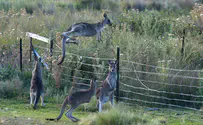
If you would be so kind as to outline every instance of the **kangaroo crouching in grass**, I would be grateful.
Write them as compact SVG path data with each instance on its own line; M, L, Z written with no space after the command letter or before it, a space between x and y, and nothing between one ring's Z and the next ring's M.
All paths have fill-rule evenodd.
M102 112L102 108L103 104L104 104L108 101L110 100L111 104L114 105L114 89L116 88L117 74L116 65L117 67L117 61L113 62L115 61L108 61L109 65L109 71L108 75L104 81L103 80L102 87L98 88L96 91L97 103L97 107L99 110L99 112Z
M72 112L80 105L84 103L89 103L92 97L95 93L97 85L95 80L91 80L90 83L90 88L88 90L80 91L75 92L66 97L66 98L63 103L62 106L60 113L58 117L54 119L50 118L46 118L46 120L54 121L55 120L60 120L65 110L67 104L71 105L70 106L70 108L67 112L66 115L71 121L76 122L80 120L72 116Z
M42 76L41 57L38 58L36 54L36 52L33 47L31 43L31 46L34 53L35 59L35 66L33 71L32 72L32 76L30 90L30 103L32 106L33 100L35 97L34 103L34 107L32 108L36 109L38 101L39 101L40 95L41 97L41 105L44 106L45 106L44 101L44 88L42 80Z

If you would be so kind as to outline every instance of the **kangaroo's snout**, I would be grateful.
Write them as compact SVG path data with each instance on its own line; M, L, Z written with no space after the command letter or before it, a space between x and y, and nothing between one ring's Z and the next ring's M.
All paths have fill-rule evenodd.
M111 26L112 26L112 24L110 20L109 21L108 25Z
M109 26L112 26L112 23L110 23Z

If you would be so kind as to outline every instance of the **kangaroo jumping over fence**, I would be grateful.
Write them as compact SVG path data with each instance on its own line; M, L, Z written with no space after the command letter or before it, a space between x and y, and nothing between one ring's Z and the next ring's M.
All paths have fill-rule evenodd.
M63 38L62 41L62 56L59 62L58 61L58 65L62 64L64 60L65 56L65 43L74 43L78 44L73 37L82 36L89 37L97 35L97 40L100 41L101 39L101 31L104 29L105 25L109 25L111 26L112 24L108 17L106 13L104 13L104 20L100 22L93 24L83 22L74 24L73 25L69 27L67 31L62 33ZM70 42L70 40L72 40L75 42Z
M32 76L30 90L30 104L32 104L33 103L33 99L35 99L34 101L34 107L32 108L36 109L38 101L39 101L40 95L41 97L41 105L44 106L45 106L44 101L44 88L42 80L42 76L41 57L38 57L35 50L34 49L32 44L31 42L31 46L34 53L35 59L35 66L33 71L32 72Z
M79 91L71 94L72 95L67 96L62 105L61 111L58 117L54 119L47 118L46 120L54 121L55 120L60 120L65 110L67 104L71 105L70 106L70 109L67 111L66 116L71 120L74 122L76 122L80 120L72 116L72 112L81 104L85 103L89 103L92 97L95 93L97 85L96 81L95 80L91 80L90 83L90 88L87 90L83 91Z
M99 110L99 112L102 112L102 108L103 104L104 104L108 101L110 100L111 104L114 105L114 89L116 88L117 74L116 65L117 67L117 61L113 62L115 61L108 61L109 65L109 71L108 75L104 81L103 80L102 87L98 88L96 92L97 100L97 107Z

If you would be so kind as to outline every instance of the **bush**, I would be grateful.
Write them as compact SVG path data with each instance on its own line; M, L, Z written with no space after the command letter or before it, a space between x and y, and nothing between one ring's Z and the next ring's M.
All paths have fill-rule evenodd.
M23 84L23 83L18 76L13 77L11 80L1 81L0 82L0 98L11 98L15 97L22 96L23 92L24 92L22 88Z
M18 74L20 79L22 80L23 84L23 88L28 88L30 87L30 83L32 76L32 72L28 72L24 71L25 72L21 72ZM30 89L28 89L28 90L29 90Z
M98 113L93 115L89 115L87 118L80 120L83 121L79 124L84 125L127 125L144 124L148 124L146 123L150 121L147 119L147 115L144 115L136 114L136 112L133 112L129 107L122 105L117 105L114 107L107 111L103 111L102 113Z
M89 0L76 0L78 1L74 3L76 4L74 5L77 10L85 9L90 8L100 10L101 6L100 8L100 5L102 1L103 0L93 0L95 1Z
M15 74L16 73L14 69L9 65L7 66L9 67L3 68L0 67L1 68L0 73L0 81L3 81L11 79Z
M124 13L119 16L121 17L118 17L121 23L120 22L120 27L123 31L124 30L135 32L136 35L149 35L155 37L162 37L168 35L166 34L171 32L170 29L171 23L169 19L165 16L167 14L165 13L161 13L158 11L154 10L150 11L146 10L145 12L140 12L133 10L134 11L129 11L128 14L126 14Z

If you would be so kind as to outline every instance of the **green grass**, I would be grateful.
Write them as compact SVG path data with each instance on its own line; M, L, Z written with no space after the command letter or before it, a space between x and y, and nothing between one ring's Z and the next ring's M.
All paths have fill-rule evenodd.
M94 112L90 112L84 111L84 106L88 104L86 104L77 109L73 114L76 117L80 119L80 122L76 123L71 122L65 115L58 121L46 121L45 118L54 118L58 115L60 110L61 104L49 103L47 102L45 107L38 106L38 110L33 110L29 104L29 100L16 100L0 99L0 124L11 125L24 125L45 124L60 125L65 124L78 125L76 124L85 125L114 125L112 124L121 125L132 125L136 124L141 125L166 125L164 124L171 125L201 125L203 121L201 116L194 116L198 112L176 109L172 111L168 109L161 109L158 111L146 111L144 107L131 107L120 104L116 104L115 108L109 107L104 109L102 113ZM91 107L95 100L94 100L90 102ZM191 119L197 119L195 121Z
M58 122L46 121L45 118L56 118L60 111L60 104L56 104L46 103L46 106L44 107L38 106L38 108L37 110L33 110L32 106L30 106L28 101L16 100L1 100L0 103L0 124L12 125L16 124L20 125L31 124L29 125L36 124L55 124L59 125L64 124L72 124L74 125L74 123L69 120L69 119L65 117L65 114ZM78 118L84 117L86 115L90 113L85 112L74 112L73 115Z

